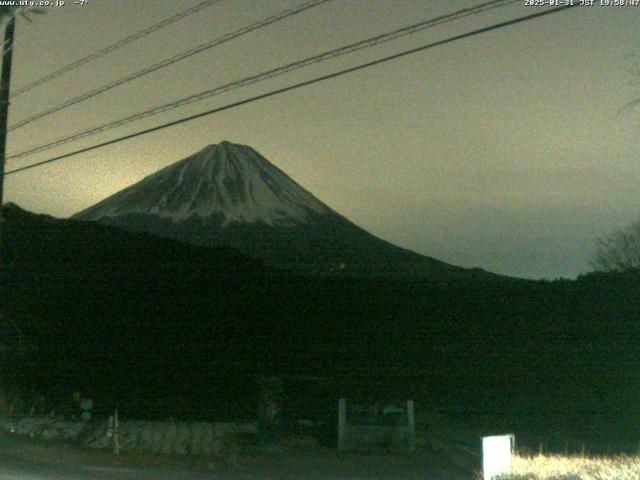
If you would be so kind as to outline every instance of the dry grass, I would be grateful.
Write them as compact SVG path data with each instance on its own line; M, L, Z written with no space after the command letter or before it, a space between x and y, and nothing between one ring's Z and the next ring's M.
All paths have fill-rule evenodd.
M629 456L597 457L546 455L527 456L515 455L512 460L511 475L500 476L500 480L640 480L640 455Z

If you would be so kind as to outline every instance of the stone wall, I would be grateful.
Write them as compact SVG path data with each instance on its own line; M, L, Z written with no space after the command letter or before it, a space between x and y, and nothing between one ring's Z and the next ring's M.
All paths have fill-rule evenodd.
M120 452L136 450L158 453L186 455L223 455L231 449L254 442L257 432L256 423L221 423L158 421L121 421L118 428ZM59 440L70 441L92 448L112 448L113 440L108 421L96 422L71 421L42 417L32 417L19 419L1 420L0 428L7 433L46 440Z

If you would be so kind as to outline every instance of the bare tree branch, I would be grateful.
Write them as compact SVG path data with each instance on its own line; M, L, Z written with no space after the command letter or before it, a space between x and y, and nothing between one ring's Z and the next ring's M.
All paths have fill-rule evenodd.
M640 219L626 227L606 237L600 238L595 240L595 249L590 263L593 268L600 271L626 271L634 269L640 269Z

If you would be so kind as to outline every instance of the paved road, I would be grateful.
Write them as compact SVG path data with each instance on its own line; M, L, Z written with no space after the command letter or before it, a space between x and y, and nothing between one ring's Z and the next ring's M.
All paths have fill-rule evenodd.
M146 469L139 469L124 467L74 466L56 464L8 462L0 466L0 480L90 480L103 479L108 480L117 479L130 480L128 479L150 480L154 479L159 480L216 479L225 480L246 477L232 477L210 472L193 472L170 470L166 471Z
M170 466L136 467L135 460L123 458L126 466L115 466L107 463L114 458L103 452L99 456L94 451L75 448L61 448L4 438L0 443L0 480L110 480L114 479L131 480L264 480L448 480L468 480L473 478L472 471L456 467L449 459L432 454L417 454L410 458L388 455L341 454L331 449L320 449L311 451L258 453L241 457L237 466L215 463L202 462L197 466Z
M262 479L285 480L300 480L304 479L315 480L385 480L389 479L406 480L460 480L472 478L470 474L444 465L418 466L407 463L394 464L390 462L346 461L343 465L332 462L324 463L321 458L314 461L304 459L281 463L267 462L254 462L250 465L238 468L220 467L199 471L195 470L191 471L171 469L149 469L122 467L55 464L42 462L4 461L0 467L0 480L94 480L99 479L110 480L114 479L165 480L253 480Z

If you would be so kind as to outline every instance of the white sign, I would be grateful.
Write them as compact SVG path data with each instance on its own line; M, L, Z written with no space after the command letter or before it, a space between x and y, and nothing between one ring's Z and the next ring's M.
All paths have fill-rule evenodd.
M497 475L509 473L515 439L514 435L508 435L490 436L482 438L483 454L483 472L484 480L493 480Z

